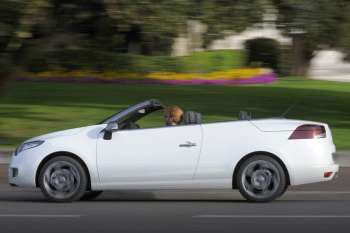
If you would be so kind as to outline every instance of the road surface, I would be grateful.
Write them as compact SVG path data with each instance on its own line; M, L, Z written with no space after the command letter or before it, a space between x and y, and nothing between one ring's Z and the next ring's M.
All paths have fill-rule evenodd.
M6 183L6 165L0 165L0 233L31 232L41 233L70 232L88 233L93 232L135 232L139 233L148 232L162 232L166 233L179 232L209 232L213 233L220 232L268 232L315 232L319 233L342 232L350 232L350 168L342 168L338 178L332 182L302 186L291 189L281 198L271 203L259 204L248 203L235 191L202 190L194 191L139 191L107 192L94 201L65 204L48 203L39 191L9 187Z

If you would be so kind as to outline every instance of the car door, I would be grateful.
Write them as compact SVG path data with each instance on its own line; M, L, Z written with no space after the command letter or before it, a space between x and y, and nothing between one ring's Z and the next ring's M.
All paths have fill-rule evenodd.
M186 126L177 126L157 128L126 130L120 130L113 133L111 140L104 140L102 132L97 143L97 161L100 179L101 183L107 185L130 185L175 184L192 180L199 157L202 137L200 125L190 125Z

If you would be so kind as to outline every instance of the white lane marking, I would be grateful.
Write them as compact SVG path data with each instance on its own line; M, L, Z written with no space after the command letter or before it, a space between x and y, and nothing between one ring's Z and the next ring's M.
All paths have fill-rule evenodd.
M195 215L194 218L350 218L350 215Z
M26 218L76 218L84 216L82 215L40 215L30 214L26 215L22 214L0 214L0 218L9 218L13 217Z

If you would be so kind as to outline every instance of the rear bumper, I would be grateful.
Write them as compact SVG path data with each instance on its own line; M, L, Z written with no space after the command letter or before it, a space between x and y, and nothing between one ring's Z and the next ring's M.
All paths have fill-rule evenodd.
M331 164L329 165L320 165L304 167L305 168L301 169L295 174L294 181L291 185L298 185L310 183L320 182L332 180L334 178L335 178L339 170L339 165L337 164Z

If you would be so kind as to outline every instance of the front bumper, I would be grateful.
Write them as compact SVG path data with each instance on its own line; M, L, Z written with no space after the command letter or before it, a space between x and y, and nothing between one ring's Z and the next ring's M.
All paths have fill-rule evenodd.
M36 187L36 172L39 162L34 158L36 157L29 155L24 154L26 153L20 153L22 154L16 156L12 155L11 161L8 170L8 183L12 186L26 187L30 187L32 188Z

